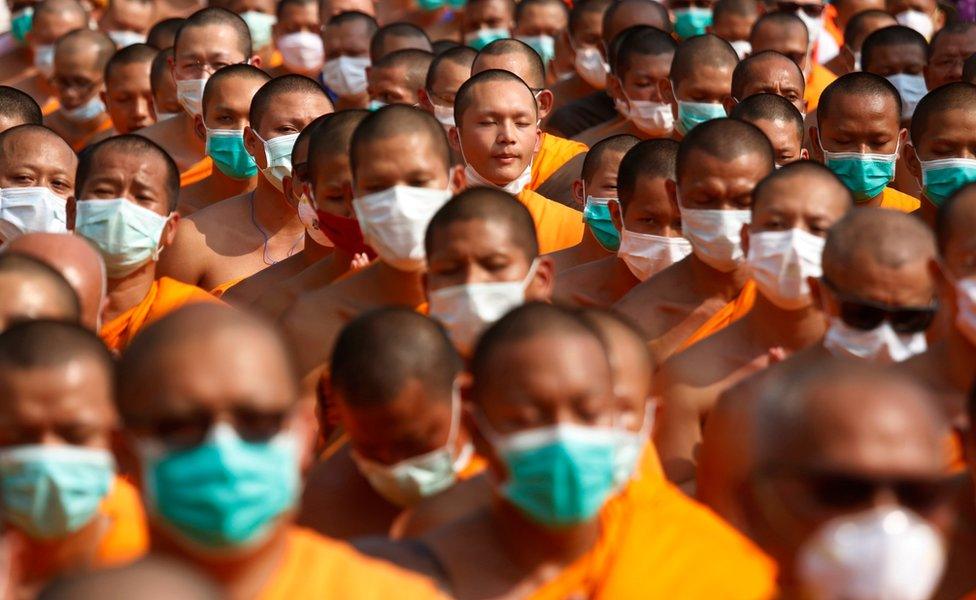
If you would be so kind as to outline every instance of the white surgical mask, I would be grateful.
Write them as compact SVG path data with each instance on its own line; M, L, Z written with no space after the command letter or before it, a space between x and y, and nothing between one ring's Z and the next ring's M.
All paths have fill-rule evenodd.
M45 77L50 77L53 73L54 49L53 43L48 45L40 45L34 47L34 54L33 63L36 69Z
M630 105L626 101L618 99L614 99L614 104L617 111L619 115L623 117L624 119L631 120L631 114Z
M324 247L335 247L331 239L319 228L317 212L304 192L298 203L297 208L298 215L306 230L310 238L317 244Z
M258 49L264 48L270 44L272 37L272 30L277 21L276 15L264 13L256 11L245 11L239 15L247 25L251 36L253 48Z
M818 278L822 275L821 260L825 239L803 230L794 228L786 231L764 231L751 235L747 260L752 277L761 293L776 306L784 310L796 310L809 306L812 300L807 279L811 277Z
M74 109L68 109L62 106L61 113L68 121L76 123L87 123L92 121L102 115L106 109L105 105L98 93L89 100Z
M0 188L0 236L5 242L27 233L41 232L58 233L66 232L66 200L56 195L47 187Z
M616 428L617 446L614 459L615 464L614 475L615 487L619 488L624 486L635 476L642 451L649 441L654 422L656 405L652 400L645 403L643 420L641 428L637 433L622 427Z
M751 210L711 210L689 209L680 207L683 234L691 243L694 254L706 264L721 272L730 272L743 262L744 256L741 246L741 230L743 225L751 223Z
M659 137L670 136L673 130L674 120L671 104L649 101L641 101L629 100L630 106L628 117L641 132L653 137Z
M957 316L955 320L955 325L963 335L972 345L976 346L976 277L966 277L955 282Z
M288 70L306 73L318 72L324 65L324 49L322 38L317 34L307 31L300 31L281 36L277 41L277 47L281 54L283 63Z
M389 265L401 271L414 272L423 270L425 266L424 236L428 225L433 216L452 196L451 189L432 189L399 185L354 199L353 207L362 231L365 242L375 250L380 258Z
M205 86L209 78L200 79L178 80L176 82L177 100L186 112L191 116L202 115L202 99Z
M265 140L255 131L255 136L263 142L267 162L267 166L260 171L279 192L283 192L283 178L291 174L292 168L291 156L294 145L299 135L298 133L281 136Z
M923 74L910 74L900 73L885 77L898 91L902 101L902 112L901 116L902 120L911 118L918 103L928 92Z
M455 126L454 110L453 106L447 105L441 105L432 101L431 101L434 111L435 118L447 129Z
M470 356L478 338L484 330L511 310L525 303L525 291L535 275L538 262L534 260L523 280L515 281L477 283L457 285L428 292L429 316L439 321L445 328L458 351L465 356Z
M730 43L740 60L743 60L751 54L752 50L751 43L747 40L735 40Z
M800 549L797 559L797 575L806 598L818 599L873 600L925 600L930 598L941 578L946 560L946 549L943 540L934 528L912 512L896 505L869 509L858 513L843 515L825 523Z
M915 30L923 36L928 41L930 41L934 31L934 24L931 15L917 10L910 9L899 13L895 17L897 23Z
M91 241L99 251L104 261L108 277L114 279L126 277L150 261L158 261L161 250L162 235L170 216L160 215L125 198L105 200L81 200L76 203L75 233Z
M641 281L645 281L652 276L688 256L692 251L691 243L684 237L673 237L633 232L624 228L621 232L621 238L618 255L625 263L633 275Z
M830 317L823 343L825 348L836 356L855 357L882 363L901 362L927 350L927 342L924 331L906 334L898 334L886 320L875 329L866 331L850 327L839 317Z
M488 187L504 191L517 196L528 184L531 180L532 176L532 161L530 161L521 174L514 180L502 185L498 185L484 178L467 160L464 154L464 150L459 141L459 147L465 166L464 172L466 177L467 187L481 186Z
M121 49L136 44L145 43L147 38L146 35L135 31L127 30L113 30L106 33L115 44L118 49Z
M607 76L610 71L609 65L604 61L602 56L598 49L591 46L575 49L575 68L580 77L587 83L593 87L599 89L606 89Z
M156 112L156 121L159 122L165 121L173 118L179 115L181 113Z
M340 97L348 97L360 95L366 92L367 86L366 68L371 65L369 57L359 57L341 56L325 62L322 71L323 80L328 87Z

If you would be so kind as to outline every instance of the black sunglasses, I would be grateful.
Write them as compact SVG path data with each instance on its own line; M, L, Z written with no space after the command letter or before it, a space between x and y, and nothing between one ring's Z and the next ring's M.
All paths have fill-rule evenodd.
M847 325L856 329L867 331L875 329L885 321L889 323L894 331L901 334L910 334L925 331L932 323L938 311L939 306L937 300L933 300L930 305L918 307L897 307L858 298L840 292L834 284L824 276L820 279L839 301L840 307L840 317Z
M803 4L792 2L778 2L777 5L778 10L784 12L795 13L799 10L804 12L807 16L815 18L821 16L825 7L821 4Z

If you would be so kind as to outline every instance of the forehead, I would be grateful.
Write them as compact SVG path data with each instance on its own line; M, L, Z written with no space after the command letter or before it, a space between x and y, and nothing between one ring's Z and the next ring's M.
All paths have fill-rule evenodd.
M963 48L962 54L968 55L976 51L976 28L972 28L966 33L946 33L938 36L931 47L932 55L946 53L959 53Z
M219 102L226 104L240 104L246 107L250 107L250 102L257 90L261 88L265 81L258 78L244 77L226 77L220 79L214 83L208 95L208 100Z
M69 44L63 44L58 46L55 55L55 67L63 67L86 68L84 69L94 68L98 57L98 49L95 44L87 41L76 41Z
M511 11L509 3L505 0L481 0L467 6L466 11L469 18L481 16L504 14L511 15Z
M544 4L535 4L525 7L520 14L520 20L546 20L564 22L568 21L565 10L560 6L549 2Z
M108 147L99 151L92 156L89 171L91 175L89 181L101 176L120 177L124 180L140 180L142 183L163 189L166 184L166 171L165 166L161 158L147 151L134 151L128 148Z
M484 81L475 85L470 89L469 106L469 112L477 113L492 112L516 112L533 111L536 103L531 92L524 84L513 81L496 81Z
M138 62L115 65L108 73L108 81L121 84L133 82L144 83L148 84L150 81L150 71L151 61L141 61Z
M766 83L789 83L798 86L803 83L802 74L797 66L790 59L777 55L751 64L744 74L746 85Z
M462 246L469 251L473 247L476 252L482 252L502 254L517 253L524 256L520 248L514 245L512 224L508 219L475 217L470 219L458 220L438 229L431 239L430 249L432 255L442 252L450 252L458 246Z
M653 72L656 76L656 71L661 71L664 77L668 75L673 58L673 53L668 52L663 54L648 54L634 53L630 54L624 66L622 74L641 73Z
M907 62L926 63L926 49L916 44L887 44L875 46L872 51L871 56L872 63L875 61L898 62L898 63Z
M299 4L290 3L282 7L280 12L281 14L280 20L296 19L305 17L309 15L317 18L319 13L318 5L314 2Z
M766 166L764 158L759 152L749 152L741 155L730 161L720 159L702 149L698 148L693 150L689 153L687 163L696 167L686 167L678 173L681 185L694 184L706 178L732 180L747 178L758 180L766 175Z
M677 211L677 206L672 202L665 186L667 179L648 174L639 175L635 183L635 189L631 199L628 203L628 211L635 209L662 211Z
M327 97L322 93L307 91L290 91L276 94L268 105L268 111L260 117L261 124L265 124L269 118L292 117L297 119L306 118L313 119L330 111L331 106Z
M435 149L435 144L429 133L425 131L379 137L360 143L357 148L356 177L361 178L372 173L393 171L406 173L421 168L429 168L432 164L447 171L447 165L439 165L440 159Z
M808 43L808 38L802 27L798 24L782 24L766 21L754 29L752 36L752 42L754 49L775 49L783 47L791 50L798 46L805 48Z
M863 123L869 121L890 121L893 128L897 130L900 118L894 98L884 94L865 94L841 92L835 95L822 124L826 125L833 124Z
M0 372L0 392L5 400L0 405L0 414L5 425L21 422L36 423L38 419L54 419L62 423L67 421L82 422L105 422L115 416L110 375L102 365L93 359L85 357L78 357L60 365L26 368L4 365Z
M771 120L769 119L761 119L751 122L765 134L775 148L779 147L785 144L792 144L799 145L802 141L802 134L793 123L780 119Z
M75 156L72 150L61 140L52 136L34 132L27 132L8 137L3 144L3 151L0 155L0 165L10 167L42 161L45 165L57 167L65 167L73 166L75 162Z
M832 222L839 220L845 213L848 207L847 200L835 186L827 184L820 178L809 176L797 175L772 182L765 186L762 195L755 198L754 204L755 214L766 214L785 213L827 217Z
M472 66L472 76L484 71L495 69L508 71L516 75L528 84L530 83L528 60L525 56L512 52L499 55L494 55L480 54L477 58Z
M497 391L498 395L491 395L492 401L509 402L513 400L532 403L536 394L552 395L569 400L576 396L579 390L603 390L610 385L610 371L603 347L595 338L576 334L559 335L549 334L538 334L525 339L511 342L504 348L496 348L488 364L488 387ZM505 376L491 376L497 373Z
M185 27L180 30L175 43L174 54L177 59L190 55L210 52L226 54L235 54L240 52L239 48L241 41L235 29L231 25L219 24Z
M373 82L396 83L406 83L407 73L405 66L396 66L392 65L383 67L374 67L370 69L369 77Z

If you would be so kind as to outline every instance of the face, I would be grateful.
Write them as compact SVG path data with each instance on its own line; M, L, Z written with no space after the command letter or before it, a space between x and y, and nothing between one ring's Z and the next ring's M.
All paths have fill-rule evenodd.
M90 176L85 182L84 188L78 190L77 196L78 200L109 200L123 198L159 215L167 216L171 213L169 196L166 185L166 169L161 160L148 160L146 155L125 153L115 149L99 152L92 162ZM170 244L175 230L176 220L172 219L167 223L162 236L163 246ZM68 220L73 226L74 218L73 204L69 204Z
M389 104L400 104L413 105L418 103L417 90L410 87L407 81L406 67L400 67L372 68L367 71L368 85L368 92L372 100L377 100Z
M617 183L619 166L624 156L624 152L604 152L599 165L588 180L578 180L574 184L574 192L579 206L583 206L588 195L596 198L618 198L618 188Z
M783 120L775 120L761 119L752 123L765 134L773 146L776 164L780 166L805 158L807 154L806 149L802 148L802 132L793 123Z
M976 211L970 210L957 210L953 221L951 230L954 234L949 236L944 250L942 259L949 272L949 276L955 279L967 278L976 275L976 236L969 235L970 227L976 226ZM964 192L959 195L960 202L965 196L971 196L971 192ZM949 306L955 306L953 301Z
M833 3L837 10L837 24L842 32L853 16L861 12L869 10L885 10L885 4L884 0L846 0Z
M318 7L316 3L309 3L300 5L290 4L283 7L276 23L273 27L273 34L276 39L284 35L301 32L310 32L318 35L321 30Z
M937 36L930 48L930 54L925 74L928 89L932 90L946 83L961 80L964 60L976 52L976 35L970 33L950 34L945 34Z
M781 59L774 61L770 60L758 65L753 72L754 76L744 84L742 94L743 98L738 98L739 102L758 93L771 93L787 99L803 114L806 112L807 104L804 98L804 82L801 77L801 73L793 66Z
M153 95L153 104L154 114L158 117L160 113L179 113L183 110L177 99L176 88L171 72L165 70L159 77L155 86L155 91Z
M321 156L317 164L313 165L309 173L311 192L310 196L313 200L317 209L339 216L349 218L356 218L345 192L352 187L352 175L348 153L340 152Z
M514 26L514 16L509 3L505 0L483 0L470 4L466 7L462 24L462 34L475 32L482 29L506 29L511 30Z
M733 67L710 67L695 68L689 76L678 82L667 80L661 81L659 85L663 97L675 100L672 104L675 117L678 118L677 101L721 104L731 97L731 83Z
M525 8L516 24L515 31L517 35L529 36L548 35L554 37L568 27L568 16L564 7L554 3L548 3L544 5L534 5Z
M33 17L31 29L27 34L27 41L35 48L39 46L52 45L56 40L69 32L87 26L83 16L65 12L56 13L42 12Z
M588 11L580 15L573 32L571 34L572 48L579 49L586 47L598 47L602 49L603 40L602 37L602 19L603 13L595 11Z
M921 259L896 267L881 265L869 257L864 257L855 268L848 269L842 273L832 274L830 282L844 297L897 307L917 308L931 306L935 293L935 283L927 260ZM826 285L819 285L824 312L829 316L840 317L840 306L837 294Z
M885 154L895 153L908 133L900 127L900 114L894 100L886 96L869 96L848 94L836 96L830 111L819 123L819 142L823 145L818 147L816 127L812 132L814 152L818 154L818 159L822 161L821 149L834 152L851 152Z
M369 41L370 37L367 24L361 21L350 21L337 26L328 26L323 33L325 56L326 61L344 56L353 57L369 57Z
M268 167L264 143L260 140L267 141L278 137L300 133L309 123L322 115L332 113L332 107L327 97L322 94L310 94L302 92L290 92L276 96L269 109L261 118L261 122L248 125L244 130L244 139L245 147L254 159L260 169Z
M662 31L670 29L670 23L663 22L661 13L644 2L630 2L618 7L612 18L601 32L604 49L609 46L616 35L631 26L646 25L656 27Z
M141 2L129 0L112 0L100 23L100 28L104 31L132 31L147 34L154 22L154 11L152 2Z
M921 182L921 166L918 162L948 158L963 158L976 159L976 124L976 111L964 109L934 110L929 113L927 127L925 133L916 145L906 147L904 154L907 166L914 176Z
M106 81L105 102L114 127L118 133L125 134L155 123L153 108L153 99L150 80L150 63L144 62L123 65L115 67Z
M479 85L472 88L471 101L457 128L452 131L458 138L467 162L485 178L499 185L504 185L518 178L530 163L540 144L540 131L538 127L534 99L530 91L517 81L505 82L494 82L490 85Z
M292 157L292 174L283 178L283 190L285 197L291 204L297 208L301 195L304 193L308 179L308 152L309 140L307 135L298 140L293 148Z
M31 278L15 273L0 274L0 333L18 322L43 319L59 319L72 320L78 315L68 314L61 306L61 302L55 299L59 297L60 291L53 289L50 283ZM2 389L2 378L0 378L0 389Z
M751 30L753 25L757 19L759 15L737 15L726 13L719 18L715 19L712 26L712 33L721 38L729 42L749 39Z
M75 172L77 165L77 158L68 146L48 137L34 134L27 134L6 141L0 156L0 189L11 187L46 187L59 197L66 199L74 193Z
M239 48L240 41L235 30L229 26L217 24L197 27L192 27L181 30L177 44L174 48L174 55L172 64L173 78L177 81L209 78L213 73L223 67L246 62L250 57L244 55Z
M444 106L453 106L456 94L461 85L470 77L470 67L446 60L439 63L436 75L433 79L431 89L427 90L428 100L433 103Z
M372 16L376 14L373 0L322 0L320 7L320 13L326 17L323 20L327 21L328 19L344 12L357 11Z
M700 152L695 152L690 155L696 157L690 162L700 166L691 173L684 173L678 182L676 191L674 182L668 182L669 191L682 207L693 209L746 210L750 209L752 202L752 192L757 183L769 173L768 168L759 154L742 155L730 163Z
M801 69L804 73L808 73L809 66L808 47L809 43L807 34L802 27L775 27L768 25L755 30L751 38L751 43L754 53L770 50L778 52L793 60Z
M775 231L787 231L791 229L800 229L821 238L826 238L828 229L844 215L848 207L842 190L832 186L824 185L812 180L804 181L803 176L772 182L764 191L765 198L756 205L749 229L750 234Z
M628 69L622 73L620 79L614 78L614 83L610 84L611 95L618 94L618 81L625 97L620 97L621 100L663 102L660 90L661 84L666 85L671 65L673 54L649 55L633 54L630 58Z
M248 124L250 102L254 95L264 82L256 79L235 78L226 78L221 81L210 90L204 110L203 120L207 129L222 129L243 130Z
M354 196L359 197L384 190L397 185L444 190L449 187L449 166L440 159L433 149L433 142L428 135L420 133L412 133L391 136L387 138L375 140L363 145L359 150L362 156L371 158L357 162L357 170L354 174Z
M98 51L96 47L90 45L83 48L67 48L62 46L61 51L56 52L54 58L54 67L52 82L56 89L62 106L67 109L74 109L89 101L101 91L104 84L103 73L98 67Z
M889 46L876 47L872 54L870 64L861 64L865 71L883 76L898 74L922 75L926 62L926 51L917 45L893 45Z
M669 237L680 237L682 234L680 212L676 203L667 193L666 179L647 175L637 177L633 195L622 218L624 228L631 232ZM620 219L616 205L612 205L611 210L616 221Z
M117 424L117 417L114 407L110 377L103 366L92 359L78 357L62 365L26 369L5 367L0 374L0 392L6 400L0 408L0 447L41 444L46 445L68 445L92 448L110 449L110 434Z

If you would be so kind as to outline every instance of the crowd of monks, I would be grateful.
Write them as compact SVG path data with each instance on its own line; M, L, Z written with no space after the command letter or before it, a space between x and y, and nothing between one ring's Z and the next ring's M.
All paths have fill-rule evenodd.
M976 598L976 248L976 6L966 0L306 0L8 0L0 9L0 289L0 600L532 599L951 600Z

